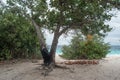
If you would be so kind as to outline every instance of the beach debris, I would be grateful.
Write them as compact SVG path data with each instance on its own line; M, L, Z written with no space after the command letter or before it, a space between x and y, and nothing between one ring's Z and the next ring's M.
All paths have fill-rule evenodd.
M62 62L59 64L64 64L68 65L79 64L83 65L86 64L90 64L94 65L99 64L99 60L69 60Z

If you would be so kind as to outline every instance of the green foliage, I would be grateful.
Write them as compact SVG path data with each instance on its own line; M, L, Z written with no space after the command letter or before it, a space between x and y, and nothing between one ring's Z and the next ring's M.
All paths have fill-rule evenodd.
M46 18L46 13L48 8L47 5L46 0L7 0L8 7L10 8L17 9L18 10L17 14L20 14L27 19L30 20L30 18L34 20L39 26L43 26L44 25L46 21L45 16Z
M94 1L88 0L50 0L49 8L46 2L48 1L46 0L5 0L7 1L7 5L6 6L8 10L11 9L11 11L6 13L7 12L0 12L0 42L1 52L4 49L8 50L8 54L10 49L10 55L16 54L18 55L19 54L22 56L29 53L36 53L33 51L37 51L39 49L36 50L37 41L35 33L30 22L33 21L40 27L42 28L46 28L54 33L55 36L53 36L58 38L52 41L54 41L53 44L59 41L57 41L62 34L66 33L71 29L75 31L78 30L85 35L89 34L93 34L104 35L104 33L108 32L112 29L107 25L103 23L106 21L109 21L111 18L111 14L108 14L108 11L113 7L109 1L107 2L104 0L92 0Z
M37 38L36 33L33 26L31 25L29 21L25 20L27 19L23 17L19 14L14 13L12 9L7 9L9 10L1 11L0 12L1 12L0 19L0 60L10 59L17 58L33 58L38 56L39 57L40 57L39 46Z
M48 16L47 14L48 22L48 27L53 33L57 27L58 28L59 25L61 27L61 31L63 30L64 33L61 34L67 33L70 29L71 31L71 29L76 31L76 29L80 29L78 30L84 34L84 35L91 34L97 34L103 36L104 36L104 33L111 31L111 29L108 25L103 22L108 21L110 20L112 15L107 13L112 9L113 6L112 5L107 3L106 1L102 0L96 0L92 1L88 0L50 0L50 7L53 8L52 10L48 11Z
M63 50L63 55L61 55L65 58L70 59L99 59L104 58L109 51L109 47L110 48L108 44L103 42L103 39L99 37L94 37L94 39L90 41L83 39L77 36L73 38L70 45L66 46L64 46L62 52Z

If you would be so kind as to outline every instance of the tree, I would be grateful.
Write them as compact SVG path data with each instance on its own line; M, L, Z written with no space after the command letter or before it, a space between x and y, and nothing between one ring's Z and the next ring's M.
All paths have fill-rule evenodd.
M112 0L50 0L50 4L48 5L47 6L46 0L7 0L8 3L10 8L13 8L18 7L18 8L21 12L20 11L21 15L28 19L33 25L35 27L39 40L41 46L45 44L44 38L43 37L42 28L44 28L48 29L55 34L54 35L53 41L51 47L50 54L52 57L52 62L55 62L55 53L58 42L59 37L63 34L68 32L70 30L78 30L83 33L87 35L88 34L94 34L103 35L103 33L105 33L111 30L108 25L104 24L105 21L111 19L111 14L108 14L109 10L111 10L112 6L116 1ZM49 8L50 6L50 10Z
M51 10L49 10L48 15L48 27L54 34L54 36L50 52L51 55L53 55L53 61L54 59L54 58L56 47L57 46L59 37L63 34L68 32L69 30L73 30L81 32L85 35L89 34L93 34L104 35L104 33L108 32L112 29L109 27L110 26L103 23L106 21L111 19L111 14L108 14L108 11L111 10L111 4L109 4L103 0L50 0L50 4Z
M45 28L45 24L46 18L47 7L46 0L31 0L27 1L23 0L7 0L7 4L9 9L16 9L16 7L19 12L15 14L19 15L18 14L25 18L25 19L29 21L27 22L31 25L32 24L36 31L39 42L41 52L43 52L42 49L44 45L45 47L46 42L45 44L45 40L43 34L42 29Z

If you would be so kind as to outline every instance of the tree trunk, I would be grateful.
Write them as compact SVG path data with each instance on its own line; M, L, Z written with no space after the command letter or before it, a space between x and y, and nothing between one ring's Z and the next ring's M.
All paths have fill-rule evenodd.
M43 34L40 28L41 27L37 25L33 19L32 22L32 23L35 28L39 41L40 47L41 50L42 46L46 44L44 39Z
M57 47L59 37L58 36L54 36L53 42L52 43L50 52L51 60L54 64L55 62L55 54Z
M54 65L55 63L55 53L57 48L58 40L60 36L59 31L60 27L58 27L55 32L54 35L54 36L51 47L50 51L51 61Z
M53 66L55 65L55 53L57 48L58 40L60 36L59 29L61 28L58 26L57 29L55 30L55 33L54 33L54 38L53 38L52 45L51 45L51 49L50 49L50 59L52 64L53 63L54 65ZM43 34L39 26L35 22L34 20L32 20L32 23L34 26L39 40L40 48L42 48L46 44L44 39ZM42 49L41 50L42 50Z

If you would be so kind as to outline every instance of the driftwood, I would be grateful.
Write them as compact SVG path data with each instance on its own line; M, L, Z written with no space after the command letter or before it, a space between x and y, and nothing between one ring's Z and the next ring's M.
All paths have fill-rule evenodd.
M63 62L58 63L60 64L64 64L68 65L79 64L83 65L84 64L90 64L94 65L99 64L99 60L67 60Z

